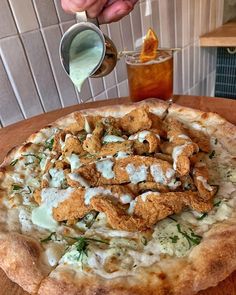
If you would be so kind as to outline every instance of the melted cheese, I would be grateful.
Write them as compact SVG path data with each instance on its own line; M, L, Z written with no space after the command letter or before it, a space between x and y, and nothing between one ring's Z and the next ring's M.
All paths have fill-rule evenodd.
M32 213L32 223L43 228L53 231L57 228L58 224L54 219L52 215L52 209L57 207L59 204L69 198L71 194L74 190L73 188L69 188L64 190L60 190L53 188L44 188L41 193L41 205L33 210Z
M96 162L96 167L97 171L98 171L103 175L101 176L107 179L111 179L115 177L115 175L112 169L114 164L114 162L110 160L106 160L108 159L104 160L103 160Z
M156 225L155 230L153 236L156 241L158 244L159 251L162 253L167 254L172 256L175 255L178 257L182 257L186 255L189 250L189 244L187 239L180 233L178 231L176 222L168 218L161 221ZM188 232L188 228L185 226L181 224L181 229L184 231ZM170 239L176 237L177 237L175 243L173 243L173 241L174 240Z
M138 167L136 167L132 164L128 164L126 167L126 172L128 173L131 183L136 184L140 182L145 181L147 178L147 167L144 165L142 165Z

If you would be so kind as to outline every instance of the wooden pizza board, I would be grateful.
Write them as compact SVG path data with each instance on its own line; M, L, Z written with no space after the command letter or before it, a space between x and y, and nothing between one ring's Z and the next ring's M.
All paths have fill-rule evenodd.
M89 108L95 108L107 105L121 104L122 103L129 102L129 98L118 98L96 102L77 105L48 113L31 118L12 125L5 128L0 129L0 164L4 157L9 150L15 146L22 143L29 135L62 116L74 111ZM236 125L236 100L217 98L198 96L175 96L175 102L181 105L196 108L205 111L217 112L229 121ZM236 271L226 279L218 284L218 286L200 292L196 295L236 295ZM28 295L28 293L24 291L16 284L10 281L2 270L0 268L0 295Z

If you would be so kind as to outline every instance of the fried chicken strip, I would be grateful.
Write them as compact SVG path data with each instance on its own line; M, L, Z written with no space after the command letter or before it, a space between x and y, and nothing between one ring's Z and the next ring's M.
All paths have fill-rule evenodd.
M96 186L114 184L130 183L136 184L140 182L146 181L151 182L156 182L164 185L168 185L175 177L175 172L172 168L172 166L169 162L149 157L139 156L129 156L129 157L118 159L106 159L99 161L95 163L91 163L85 166L79 168L76 172L80 174L86 181L90 182L92 186Z

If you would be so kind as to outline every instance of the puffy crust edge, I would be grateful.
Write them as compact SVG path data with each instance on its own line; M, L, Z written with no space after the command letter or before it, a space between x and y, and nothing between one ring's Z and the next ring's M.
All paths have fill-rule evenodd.
M183 122L191 127L194 122L198 122L207 132L211 136L216 136L220 141L224 148L226 148L232 155L236 156L236 126L229 122L218 114L210 112L204 112L199 110L181 106L176 104L172 104L168 110L168 116L172 116Z
M42 249L39 243L35 240L29 237L22 235L18 233L0 233L0 266L6 274L8 278L15 282L22 287L22 288L30 293L36 293L42 280L49 274L51 268L44 263L42 257Z

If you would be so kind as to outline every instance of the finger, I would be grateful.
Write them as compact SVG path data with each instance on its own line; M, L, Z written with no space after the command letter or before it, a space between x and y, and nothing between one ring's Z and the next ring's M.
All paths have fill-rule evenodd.
M125 1L121 0L116 0L118 1L114 2L105 8L98 17L99 23L107 23L114 22L119 20L130 13L132 11L137 0L129 0Z
M72 12L74 13L84 11L88 9L96 3L96 2L100 3L102 1L92 0L61 0L61 4L63 9L67 12Z
M101 12L104 8L104 6L107 2L107 0L99 0L101 1L97 1L87 9L87 13L88 17L93 18L97 17Z

